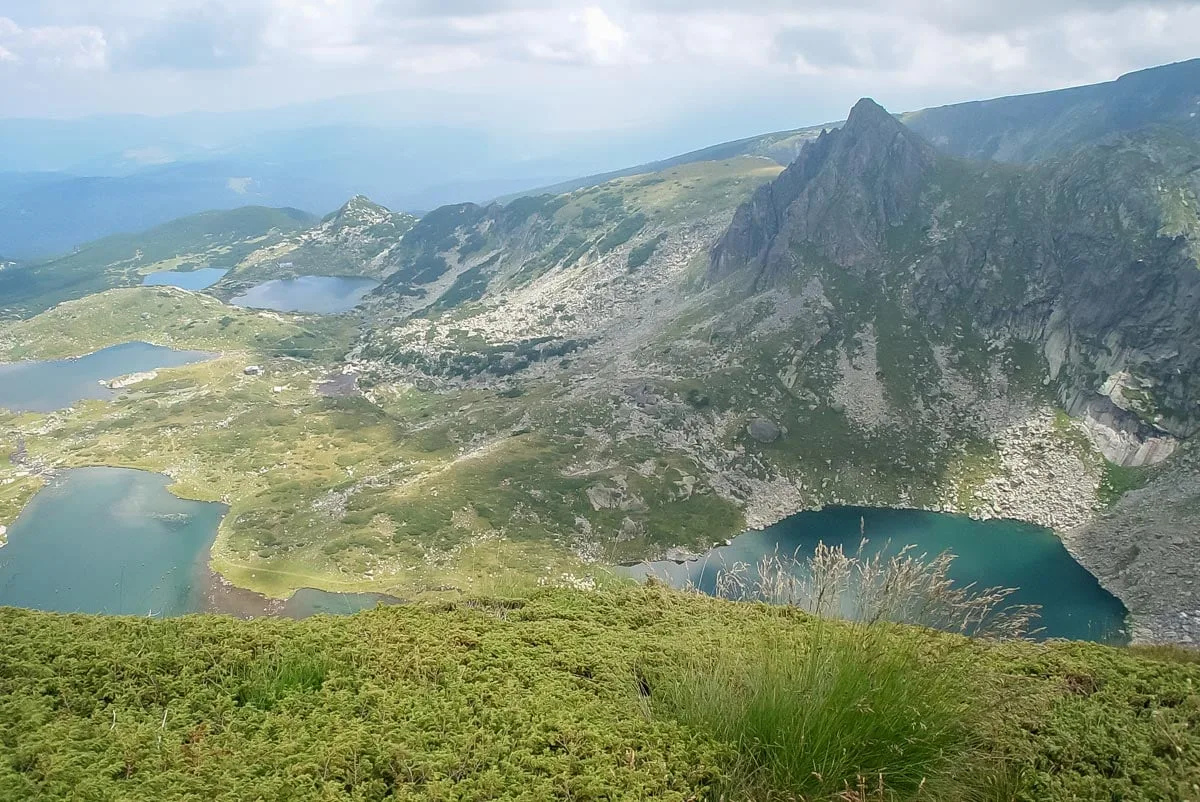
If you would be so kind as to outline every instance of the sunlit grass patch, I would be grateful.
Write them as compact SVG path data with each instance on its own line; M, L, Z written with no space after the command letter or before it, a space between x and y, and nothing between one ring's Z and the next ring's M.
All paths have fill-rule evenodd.
M970 711L976 696L966 669L921 659L928 640L916 633L889 631L877 626L859 625L850 628L820 626L804 644L763 633L743 648L694 659L653 684L654 708L734 746L737 754L724 792L727 799L830 799L838 795L868 792L864 799L923 798L964 799L960 765L976 758Z
M240 704L254 706L264 710L272 709L278 701L289 694L319 690L331 668L331 660L320 654L276 654L259 657L246 665L238 673L237 699Z

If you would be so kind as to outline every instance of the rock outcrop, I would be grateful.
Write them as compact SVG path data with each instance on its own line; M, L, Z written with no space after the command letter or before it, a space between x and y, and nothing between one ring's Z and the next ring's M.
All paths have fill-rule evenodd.
M1070 413L1091 418L1107 455L1125 465L1145 464L1168 456L1175 440L1200 430L1200 255L1200 141L1167 130L1126 135L1046 165L1026 169L966 161L942 154L869 99L856 104L844 126L807 145L795 162L742 206L710 255L709 282L740 275L754 290L801 285L817 277L829 292L842 291L839 313L862 316L846 325L869 325L885 301L936 342L987 351L989 343L1022 342L1041 352L1036 368Z
M793 344L821 337L802 359L787 357L800 373L832 376L833 410L859 429L859 449L884 435L907 432L946 437L947 448L984 438L993 442L992 464L962 461L978 478L952 488L947 507L986 517L1017 517L1055 527L1077 558L1130 607L1138 640L1200 641L1200 592L1192 575L1200 552L1200 471L1189 439L1200 427L1200 138L1183 129L1155 128L1119 135L1052 161L1026 167L969 161L939 152L869 100L856 105L844 127L806 146L794 164L739 208L730 227L711 250L707 279L712 291L742 292L750 305L817 286L824 301L790 329ZM1080 433L1116 467L1152 466L1149 483L1106 509L1097 490L1116 469L1075 446ZM987 410L1025 401L1051 402L1076 420L1068 425L1050 413L1009 426Z
M815 142L805 145L796 160L774 181L760 188L737 212L726 234L713 250L711 276L718 279L751 264L757 272L756 286L762 287L783 278L791 265L793 248L810 246L840 265L853 266L880 260L886 231L904 222L913 211L926 174L935 161L934 148L896 121L873 100L863 99L856 104L842 129L822 133Z

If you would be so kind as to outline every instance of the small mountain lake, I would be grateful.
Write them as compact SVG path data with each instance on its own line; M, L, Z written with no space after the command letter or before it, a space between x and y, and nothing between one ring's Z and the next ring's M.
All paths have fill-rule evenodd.
M718 575L741 562L753 567L771 555L809 557L819 542L842 547L849 556L857 552L864 532L868 542L862 556L880 553L889 556L912 544L911 554L933 557L947 550L956 556L949 577L958 585L974 583L980 588L999 586L1018 589L1008 603L1041 605L1041 616L1035 625L1044 629L1038 636L1118 643L1127 642L1124 604L1100 586L1096 578L1074 560L1051 530L1011 520L976 521L965 516L921 511L847 507L799 513L761 531L750 531L733 539L732 545L717 547L700 560L687 562L661 561L626 567L622 572L641 580L651 575L676 587L693 586L709 594L716 592Z
M348 311L361 303L367 294L381 283L372 279L352 277L302 276L297 278L272 280L252 287L243 294L232 298L230 303L245 307L278 311L323 314L336 314Z
M173 286L188 290L196 291L208 288L221 279L228 271L224 269L206 267L188 271L160 271L151 273L145 276L142 283L145 286Z
M63 612L172 616L196 612L223 612L245 617L268 614L299 618L322 613L345 614L397 600L375 594L332 593L303 588L285 602L270 600L247 591L236 590L235 604L227 592L213 590L220 585L207 566L208 553L226 509L225 505L179 499L168 491L169 477L138 470L92 466L61 472L36 494L9 529L6 544L0 550L0 604Z
M47 412L65 408L84 399L111 399L117 393L99 382L131 374L189 364L210 359L214 354L201 351L182 351L141 342L131 342L110 347L79 358L0 364L0 407L12 411L28 411Z

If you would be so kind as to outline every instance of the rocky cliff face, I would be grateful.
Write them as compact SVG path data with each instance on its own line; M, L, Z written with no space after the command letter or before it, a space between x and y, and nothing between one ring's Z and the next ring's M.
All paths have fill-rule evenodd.
M1195 140L1164 130L1124 136L1034 168L1017 168L944 156L868 99L854 107L845 126L808 145L789 168L739 209L729 229L712 250L708 276L710 283L741 276L757 291L818 281L825 295L845 294L848 281L856 293L894 302L907 323L964 357L986 361L999 343L1023 343L1036 348L1036 368L1069 413L1086 418L1109 459L1128 465L1156 461L1170 452L1173 438L1188 437L1200 426L1200 276L1197 264L1200 148ZM873 324L880 304L832 298L839 316L860 315L859 325Z
M749 202L738 210L728 232L714 249L710 277L721 278L751 263L756 270L755 283L760 287L776 282L789 273L793 247L808 244L839 264L850 267L881 259L886 231L904 222L913 210L926 174L936 160L934 148L897 122L873 100L863 99L855 106L842 129L822 133L816 141L805 146L793 163L774 181L758 190Z

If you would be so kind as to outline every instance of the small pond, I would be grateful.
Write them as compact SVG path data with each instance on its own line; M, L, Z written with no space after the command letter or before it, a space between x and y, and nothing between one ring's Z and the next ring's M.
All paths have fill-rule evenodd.
M376 594L333 593L303 588L286 601L272 600L220 582L207 567L208 553L227 508L222 504L183 500L168 492L169 477L143 471L106 467L92 467L62 471L37 493L8 531L7 544L0 548L0 604L64 612L173 616L196 612L218 612L247 617L269 614L297 618L318 614L346 614L399 600Z
M188 290L198 291L210 287L222 278L228 271L224 269L206 267L188 271L158 271L145 276L142 283L146 286L173 286Z
M818 543L842 547L848 555L857 552L863 535L867 538L864 556L881 552L888 556L911 544L915 553L932 557L947 550L956 556L949 577L959 585L974 583L981 588L998 586L1018 589L1009 603L1041 605L1041 636L1120 643L1126 641L1124 604L1101 587L1096 578L1076 562L1051 530L1011 520L976 521L965 516L912 510L843 507L800 513L763 530L748 532L735 538L730 546L716 547L701 560L682 563L667 561L643 563L623 570L639 580L652 575L675 586L694 586L707 593L715 593L719 574L740 562L754 566L770 555L810 557Z
M213 354L200 351L184 351L138 342L131 342L110 347L79 358L45 361L20 362L0 365L0 408L16 411L52 411L64 408L84 399L111 399L117 393L100 382L130 374L189 364L212 358Z
M238 306L279 311L321 314L335 314L348 311L361 303L368 293L379 286L379 282L371 279L350 277L302 276L297 278L273 280L254 286L241 295L232 298L230 302Z

